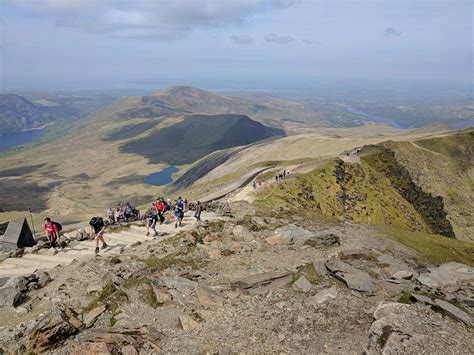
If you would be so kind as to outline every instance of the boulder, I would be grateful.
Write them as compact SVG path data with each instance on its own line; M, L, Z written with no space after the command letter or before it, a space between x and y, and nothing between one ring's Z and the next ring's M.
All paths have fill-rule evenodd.
M350 289L371 294L374 292L372 281L370 277L367 273L352 266L340 260L335 258L331 258L326 262L326 266L329 271L332 275L345 283Z
M212 259L217 259L221 258L221 253L219 249L211 249L209 252L209 257Z
M51 279L50 275L46 272L41 272L37 274L38 279L37 284L39 288L42 288L46 286L51 280Z
M241 225L236 225L232 231L232 234L236 240L241 241L245 241L251 233L246 227Z
M25 297L23 293L18 291L15 287L8 287L0 289L0 306L11 306L16 307L18 306L24 301Z
M288 243L293 244L297 246L303 246L306 241L314 237L314 233L303 228L297 226L293 224L290 224L279 228L273 231L274 235L279 236L284 239Z
M83 327L83 323L78 318L76 312L69 308L62 305L60 305L44 316L37 322L28 335L29 345L30 349L36 352L43 352L63 342L71 336L79 332Z
M153 285L158 286L158 287L163 286L169 289L174 289L185 295L191 294L198 287L198 283L194 281L181 277L177 276L163 276L159 278L152 281Z
M307 293L308 292L312 289L312 287L311 283L307 280L305 276L302 275L293 283L292 288L296 291Z
M454 262L450 262L441 265L437 267L428 268L429 272L421 274L418 278L418 281L422 284L429 287L436 288L440 288L448 286L454 286L460 284L464 282L469 283L474 283L474 268L466 265Z

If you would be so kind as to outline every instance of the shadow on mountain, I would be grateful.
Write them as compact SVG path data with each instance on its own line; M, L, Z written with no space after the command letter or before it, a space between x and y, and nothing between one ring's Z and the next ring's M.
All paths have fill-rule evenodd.
M139 154L148 158L151 163L165 162L174 165L179 165L191 163L205 156L214 151L237 146L246 145L273 137L286 135L282 129L269 127L251 119L245 115L227 114L220 115L193 115L172 126L166 127L143 138L129 142L121 146L122 152Z
M26 211L30 208L37 213L48 208L47 202L50 192L50 188L41 186L35 183L29 182L23 177L12 179L0 179L0 212L13 211Z
M34 172L44 166L46 164L36 164L38 165L24 166L0 171L0 177L13 177L26 175Z

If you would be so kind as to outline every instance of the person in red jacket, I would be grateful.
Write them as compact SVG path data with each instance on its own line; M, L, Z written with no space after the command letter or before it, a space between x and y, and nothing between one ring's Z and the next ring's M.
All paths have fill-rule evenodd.
M159 197L161 198L158 198L156 203L155 205L156 211L158 215L160 221L160 225L164 222L165 218L164 219L164 214L166 207L166 205L163 198Z
M57 226L48 216L46 219L45 217L43 228L44 226L44 231L49 240L52 247L54 251L54 255L58 253L59 233L59 231Z

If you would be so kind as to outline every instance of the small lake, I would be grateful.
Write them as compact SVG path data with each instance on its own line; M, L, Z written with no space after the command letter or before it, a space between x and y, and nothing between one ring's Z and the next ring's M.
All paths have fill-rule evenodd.
M19 132L11 133L4 135L0 135L0 152L4 152L10 150L16 146L25 144L30 142L40 137L43 133L44 129L34 129L36 130L31 130Z
M356 114L368 118L372 121L373 121L387 125L388 125L395 128L403 129L407 129L408 127L404 125L400 124L394 120L389 118L373 115L348 106L347 111L350 113Z
M158 172L148 175L144 180L145 183L151 184L156 186L160 186L165 185L173 181L172 178L172 174L180 170L179 169L179 168L175 166L170 166Z

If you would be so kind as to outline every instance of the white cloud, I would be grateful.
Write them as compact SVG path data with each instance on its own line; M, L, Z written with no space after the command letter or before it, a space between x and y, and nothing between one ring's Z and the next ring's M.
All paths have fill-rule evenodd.
M210 28L242 25L252 16L258 13L288 8L299 2L299 0L132 0L127 1L121 0L5 0L8 5L20 11L54 19L57 26L71 27L92 33L100 33L113 36L132 38L153 38L165 40L171 40L185 36L197 28Z
M253 38L249 35L233 35L228 38L234 43L242 45L249 45L253 43Z

